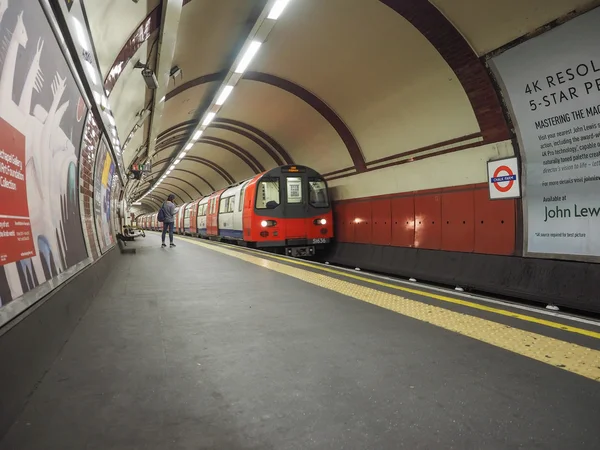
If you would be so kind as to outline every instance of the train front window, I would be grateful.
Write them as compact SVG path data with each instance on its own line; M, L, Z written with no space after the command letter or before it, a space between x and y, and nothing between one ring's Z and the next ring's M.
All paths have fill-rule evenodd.
M290 204L295 204L302 203L302 177L289 177L286 179L287 183L287 202Z
M319 208L324 208L329 207L329 203L326 182L320 179L309 179L309 202L311 206Z
M259 183L257 191L256 204L256 209L273 209L280 205L280 185L279 178L263 178Z

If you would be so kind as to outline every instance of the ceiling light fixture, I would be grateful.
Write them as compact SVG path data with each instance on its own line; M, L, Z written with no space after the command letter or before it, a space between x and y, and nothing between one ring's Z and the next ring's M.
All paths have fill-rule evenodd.
M196 132L193 137L193 140L196 141L200 138L203 132L201 131L203 130L200 130Z
M209 125L210 123L214 118L216 114L217 113L211 112L206 116L206 117L203 122L202 125L205 126Z
M186 150L189 151L193 146L193 144L191 143L189 144L185 147Z
M80 44L83 49L88 52L90 51L89 47L88 40L81 24L78 19L72 16L72 19L76 29L76 31L78 38Z
M92 65L88 61L84 61L84 65L89 76L94 85L98 85L98 79L96 73L96 71Z
M230 85L226 85L217 100L215 104L219 106L223 105L231 93L234 87Z
M249 46L240 62L237 67L235 71L237 73L243 73L247 68L254 57L258 51L261 45L261 42L254 40Z
M277 0L271 10L268 16L268 19L276 20L278 19L289 2L289 0Z

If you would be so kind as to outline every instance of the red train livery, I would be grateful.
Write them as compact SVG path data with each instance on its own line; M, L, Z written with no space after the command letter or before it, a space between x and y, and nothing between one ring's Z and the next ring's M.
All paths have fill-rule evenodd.
M333 237L333 216L327 184L321 175L314 170L304 166L289 165L278 167L232 186L179 206L174 225L175 233L223 241L232 241L249 247L265 249L293 256L310 256L330 242ZM137 217L138 225L144 229L159 231L163 225L157 222L157 212Z

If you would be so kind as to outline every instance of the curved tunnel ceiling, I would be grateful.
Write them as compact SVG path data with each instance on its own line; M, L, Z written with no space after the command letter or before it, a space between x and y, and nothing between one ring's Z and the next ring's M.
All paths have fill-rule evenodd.
M574 10L588 7L594 2L581 0L507 0L503 2L488 0L290 0L251 64L205 133L161 185L160 195L167 190L189 200L278 165L295 163L309 165L324 174L338 196L352 196L361 190L365 195L450 186L482 179L481 159L512 152L511 133L483 56ZM186 0L178 27L175 53L172 61L182 72L170 82L164 99L164 114L160 120L152 176L127 188L132 199L144 192L169 167L211 102L263 8L272 5L265 0ZM117 96L115 115L121 139L133 134L123 154L127 163L143 159L151 121L139 121L140 111L152 104L152 94L133 65L139 60L153 66L161 45L161 17L166 1L140 0L136 3L113 0L85 4L108 94Z

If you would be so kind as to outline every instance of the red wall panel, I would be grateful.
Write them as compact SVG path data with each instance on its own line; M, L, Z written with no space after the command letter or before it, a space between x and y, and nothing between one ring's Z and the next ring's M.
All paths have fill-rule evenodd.
M414 247L415 233L415 223L414 219L415 215L414 202L414 197L412 196L391 199L392 225L392 245L402 247Z
M371 243L377 245L391 245L392 241L392 229L391 202L388 198L381 200L376 200L372 202L372 238Z
M474 219L475 213L474 192L472 186L468 186L467 189L458 191L454 190L446 190L442 195L442 243L441 248L448 251L469 252L473 252L475 243L475 232Z
M462 252L472 252L488 254L511 255L515 253L516 231L516 200L503 200L489 201L487 185L466 185L458 187L402 194L397 197L391 195L368 199L358 199L334 203L334 219L336 223L336 239L341 242L351 242L386 246L387 245Z
M511 199L507 200L489 200L489 193L487 189L478 189L474 191L475 211L475 239L474 252L488 254L511 255L515 254L516 236L516 201Z
M363 201L353 204L350 209L351 211L353 230L354 228L354 238L353 242L367 244L371 243L372 233L371 203L370 201L369 201Z
M340 242L351 242L348 238L346 230L346 219L345 214L348 204L344 203L333 203L334 225L334 235L336 240Z
M435 249L441 249L441 192L425 195L415 195L415 241L414 246L418 248Z

